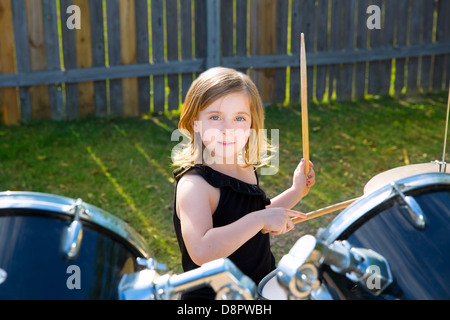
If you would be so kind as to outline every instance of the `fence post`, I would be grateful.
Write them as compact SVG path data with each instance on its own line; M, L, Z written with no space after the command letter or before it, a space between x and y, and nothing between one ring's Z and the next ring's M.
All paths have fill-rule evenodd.
M207 42L206 49L206 69L221 65L220 64L220 25L221 27L220 18L220 0L206 0L206 38Z

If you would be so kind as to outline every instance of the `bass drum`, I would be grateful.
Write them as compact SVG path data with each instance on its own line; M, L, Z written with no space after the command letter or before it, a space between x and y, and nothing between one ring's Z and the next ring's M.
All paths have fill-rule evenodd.
M149 258L151 255L142 238L123 221L100 209L88 204L68 198L49 194L26 192L0 192L0 300L11 299L118 299L118 283L124 273L131 273L140 270L135 258ZM69 242L69 252L75 250L76 255L70 256L62 243L73 234L76 225L81 226L81 232L77 232L73 243ZM78 222L72 225L76 217ZM73 228L68 230L69 225Z
M336 273L328 266L322 265L321 269L324 282L335 299L343 299L450 299L450 187L450 175L445 173L426 173L400 179L391 184L387 184L361 198L339 214L325 230L319 231L318 238L328 244L336 240L347 240L351 246L372 249L386 258L390 266L394 281L378 296L373 295L341 274ZM408 210L405 197L413 198L420 209ZM413 202L409 201L410 208Z

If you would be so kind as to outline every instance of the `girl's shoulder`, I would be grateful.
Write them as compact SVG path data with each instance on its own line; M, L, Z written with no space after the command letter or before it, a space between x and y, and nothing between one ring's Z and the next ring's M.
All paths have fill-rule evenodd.
M204 177L202 169L193 167L177 170L174 173L177 183L176 190L176 211L178 216L181 208L188 208L196 212L203 212L207 211L213 213L217 207L220 196L220 189L219 189L208 182Z
M195 165L193 166L179 168L174 171L174 175L177 185L177 191L181 188L189 190L195 194L203 194L204 196L205 192L210 193L214 189L219 188L218 180L213 177L205 170L204 166Z
M184 183L184 182L189 181L195 184L200 184L211 185L205 177L205 175L201 169L196 167L191 167L181 171L177 176L175 173L175 178L177 182L178 186L179 186Z

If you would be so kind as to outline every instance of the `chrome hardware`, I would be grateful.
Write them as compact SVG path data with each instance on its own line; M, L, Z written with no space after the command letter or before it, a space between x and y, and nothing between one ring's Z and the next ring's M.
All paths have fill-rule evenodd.
M83 235L83 231L82 224L79 220L80 220L80 216L81 210L84 210L81 199L77 199L76 202L68 211L74 211L74 219L69 226L64 228L62 236L61 245L61 251L64 257L69 260L72 260L76 258L79 252L82 240Z
M436 161L431 161L431 163L434 163L438 165L438 172L442 173L446 173L446 170L447 164L444 160L442 161L434 160Z
M167 269L166 265L159 263L154 259L150 258L151 259L137 258L136 261L138 265L143 266L151 270L161 271L165 271Z
M351 247L349 243L345 241L336 241L330 245L324 252L324 262L330 265L331 269L338 273L345 274L347 278L360 285L375 295L378 295L392 283L393 279L388 262L383 256L372 250L368 249Z
M357 268L346 273L347 278L355 282L357 282L376 296L382 292L392 283L393 279L391 271L387 260L383 256L372 250L361 248L351 248L351 254L357 261Z
M0 285L5 281L6 281L7 276L7 272L4 269L0 268Z
M246 276L228 259L218 259L205 264L199 268L177 275L172 275L167 274L160 276L155 269L157 265L154 261L146 262L146 265L150 265L151 269L144 270L139 272L123 275L119 285L119 299L124 300L167 300L175 298L178 293L193 290L200 287L211 286L216 293L216 299L221 300L239 300L243 299L248 300L254 299L256 292L256 286L252 280ZM142 258L138 264L144 263Z
M427 225L427 220L420 206L415 199L411 196L407 196L401 191L398 186L395 182L391 182L391 185L395 191L400 197L405 205L401 211L413 226L418 229L424 229Z
M338 273L345 274L347 278L359 284L374 295L379 295L392 283L393 279L388 262L383 256L371 250L362 248L354 248L346 241L336 241L329 245L309 235L306 235L298 240L288 254L282 257L278 266L277 280L287 293L289 299L307 299L311 296L324 295L324 287L320 285L318 270L318 266L324 263L330 266L333 271Z
M311 291L319 287L318 272L316 266L313 264L305 262L311 261L315 262L319 260L318 252L316 249L317 241L312 235L305 235L296 242L287 255L283 256L278 265L277 279L279 284L286 291L289 300L300 299L307 299L311 293Z

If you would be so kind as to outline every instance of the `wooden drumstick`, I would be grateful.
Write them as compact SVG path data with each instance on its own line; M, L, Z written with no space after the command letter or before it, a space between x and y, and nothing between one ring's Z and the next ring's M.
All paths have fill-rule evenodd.
M308 174L310 168L309 159L309 145L308 122L308 111L307 88L307 77L306 58L304 38L304 34L302 32L301 35L300 61L301 81L301 106L302 128L302 136L303 154L303 158L305 162L305 174Z
M307 213L307 217L305 218L293 218L292 220L295 224L309 220L317 217L322 216L335 211L346 208L360 198L355 198L350 200L349 200L339 203L320 209Z

